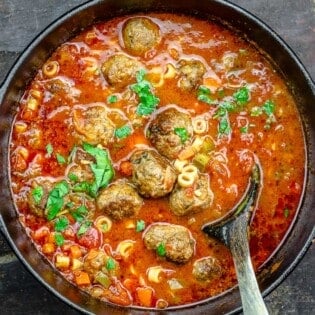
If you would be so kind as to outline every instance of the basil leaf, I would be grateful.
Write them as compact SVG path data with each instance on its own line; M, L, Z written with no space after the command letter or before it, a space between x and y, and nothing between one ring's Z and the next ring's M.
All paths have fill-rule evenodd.
M55 222L55 226L54 224L55 231L60 232L64 231L68 226L69 224L69 220L65 217L62 217L58 218Z
M107 186L113 177L114 175L114 170L110 161L107 150L104 150L93 146L87 143L84 143L82 148L96 159L96 163L91 164L90 166L95 178L94 183L90 187L90 192L91 196L95 197L99 189Z
M42 198L44 194L44 189L40 186L38 186L31 190L32 197L36 205L38 205L42 199Z
M49 194L46 206L47 214L47 219L50 220L54 219L63 206L64 201L63 198L69 191L69 187L66 181L62 181L58 183L57 183L50 193Z
M130 135L132 130L131 131L131 127L129 125L125 125L121 127L116 129L115 132L115 136L120 139L125 138Z
M177 127L175 128L174 129L174 133L180 137L182 143L185 143L187 140L189 135L188 134L187 130L184 128Z

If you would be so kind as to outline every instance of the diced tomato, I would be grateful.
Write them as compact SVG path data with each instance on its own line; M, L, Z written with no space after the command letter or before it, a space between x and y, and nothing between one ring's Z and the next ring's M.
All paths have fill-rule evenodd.
M84 235L78 238L78 243L83 246L87 248L96 248L100 246L100 241L101 243L100 236L98 230L92 227L84 234Z

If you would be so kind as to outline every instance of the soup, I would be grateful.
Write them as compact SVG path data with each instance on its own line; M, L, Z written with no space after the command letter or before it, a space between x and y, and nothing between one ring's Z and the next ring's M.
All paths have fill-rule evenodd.
M260 52L248 42L219 24L186 16L164 13L119 17L95 25L59 47L40 69L22 97L13 128L10 152L12 189L21 222L40 253L70 282L99 299L123 306L135 306L163 308L200 301L216 295L234 286L236 279L232 258L227 248L201 231L202 226L227 214L242 198L254 165L259 162L262 172L261 190L250 231L250 246L253 263L256 270L271 256L283 239L295 216L303 188L305 160L304 138L296 106L283 80Z

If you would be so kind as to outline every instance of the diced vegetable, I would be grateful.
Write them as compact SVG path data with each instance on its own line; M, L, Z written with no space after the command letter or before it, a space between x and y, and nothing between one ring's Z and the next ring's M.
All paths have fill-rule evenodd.
M110 95L109 97L108 95L107 102L111 104L117 102L118 98L116 95Z
M69 257L64 255L59 254L57 255L56 256L55 266L60 269L65 269L69 268L70 264L70 259Z
M145 222L142 220L137 220L136 225L136 232L140 232L144 230L145 228Z
M80 227L77 232L77 235L80 236L81 236L86 233L92 224L92 222L90 221L84 221L80 226Z
M56 154L56 158L58 163L62 165L62 164L66 164L66 160L61 154L57 153Z
M106 269L110 271L111 270L115 269L116 267L116 262L113 258L109 257L107 260L106 265Z
M177 280L178 279L173 278L171 279L170 279L167 281L171 290L178 290L183 288L182 284Z
M249 93L249 89L247 87L243 87L241 88L233 94L233 96L235 100L238 104L242 105L246 104L249 100L250 95Z
M73 260L72 258L72 264L71 269L74 270L72 271L77 270L83 267L83 262L78 259L74 258Z
M111 286L111 281L109 276L101 271L99 271L95 276L95 281L99 283L105 288L109 288L110 284Z
M149 287L138 287L136 291L138 299L140 303L140 305L145 306L143 307L148 307L152 306L153 294L153 289Z
M45 254L50 255L48 254L53 254L55 251L55 245L52 243L45 243L42 247L42 252Z
M211 158L210 155L203 153L197 153L194 158L193 161L194 165L195 165L202 171L204 171Z
M75 281L78 286L82 286L89 285L91 284L89 276L86 272L77 270L79 271L74 271Z
M72 245L70 248L70 254L72 258L78 258L82 257L82 252L79 246L77 245Z
M77 222L82 222L87 214L88 214L88 210L84 205L82 205L79 207L74 211L70 213Z

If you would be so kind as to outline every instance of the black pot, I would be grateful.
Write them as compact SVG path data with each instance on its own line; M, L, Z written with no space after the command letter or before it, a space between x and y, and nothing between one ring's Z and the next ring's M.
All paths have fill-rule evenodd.
M301 208L297 215L293 226L279 249L273 256L261 269L258 275L260 287L265 295L277 286L294 267L302 257L311 241L314 233L315 217L312 212L315 207L315 172L314 168L315 154L315 86L305 69L294 54L277 35L259 20L240 8L227 2L218 0L214 1L207 0L191 1L176 0L172 1L162 0L149 1L133 0L105 0L103 1L92 1L74 9L60 18L41 33L24 52L11 70L0 90L0 164L2 168L0 176L1 193L0 198L1 209L0 226L16 254L36 278L61 299L77 309L86 313L111 314L144 314L149 312L138 307L128 308L122 308L96 300L66 281L37 251L25 232L18 220L10 186L9 156L8 151L11 132L11 128L21 94L32 79L37 71L56 48L88 26L100 20L110 19L114 16L146 11L166 11L177 12L218 21L236 30L255 44L282 74L295 98L303 123L307 152L306 183ZM222 314L231 313L241 308L241 300L236 286L221 295L202 302L170 309L162 313L169 314L177 313L184 314Z

